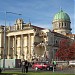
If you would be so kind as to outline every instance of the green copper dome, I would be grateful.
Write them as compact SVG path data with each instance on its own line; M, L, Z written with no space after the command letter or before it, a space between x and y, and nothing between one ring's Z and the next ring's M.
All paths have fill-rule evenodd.
M64 12L63 11L64 10L59 11L54 17L53 22L61 20L66 21L70 21L70 18L68 14Z

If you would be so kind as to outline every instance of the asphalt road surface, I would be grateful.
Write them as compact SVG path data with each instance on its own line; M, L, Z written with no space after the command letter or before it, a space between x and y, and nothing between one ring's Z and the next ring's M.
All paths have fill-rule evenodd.
M52 72L60 73L71 74L75 74L75 68L67 68L62 70L58 69L53 71L49 71ZM21 68L16 68L12 69L4 69L6 70L2 72L7 72L5 71L10 72L21 72ZM31 68L29 68L29 72L35 72L35 70ZM46 71L48 70L39 70L37 71L42 72Z

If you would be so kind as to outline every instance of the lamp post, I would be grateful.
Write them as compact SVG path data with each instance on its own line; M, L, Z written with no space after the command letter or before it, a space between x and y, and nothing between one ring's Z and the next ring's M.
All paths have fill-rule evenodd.
M3 58L3 70L5 70L5 57L6 45L6 17L7 13L9 13L17 15L21 15L21 14L10 12L5 12L5 20L4 33L4 45Z
M6 11L5 13L5 21L4 32L4 46L3 57L3 70L5 70L5 56L6 44Z

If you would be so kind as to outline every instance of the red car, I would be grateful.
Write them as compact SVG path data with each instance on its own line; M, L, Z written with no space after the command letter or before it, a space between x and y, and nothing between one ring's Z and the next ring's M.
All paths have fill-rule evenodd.
M33 64L32 67L32 68L36 70L41 69L41 70L44 69L49 70L50 65L49 64L48 62L37 62Z

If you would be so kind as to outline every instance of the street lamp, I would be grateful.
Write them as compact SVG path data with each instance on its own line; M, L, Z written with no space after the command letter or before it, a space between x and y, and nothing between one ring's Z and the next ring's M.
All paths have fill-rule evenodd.
M5 56L6 44L6 11L5 13L5 21L4 32L4 46L3 57L3 70L5 70Z
M17 15L21 15L21 14L10 12L5 12L5 20L4 33L4 45L3 58L3 70L5 70L5 56L6 44L6 17L7 13L9 13Z

